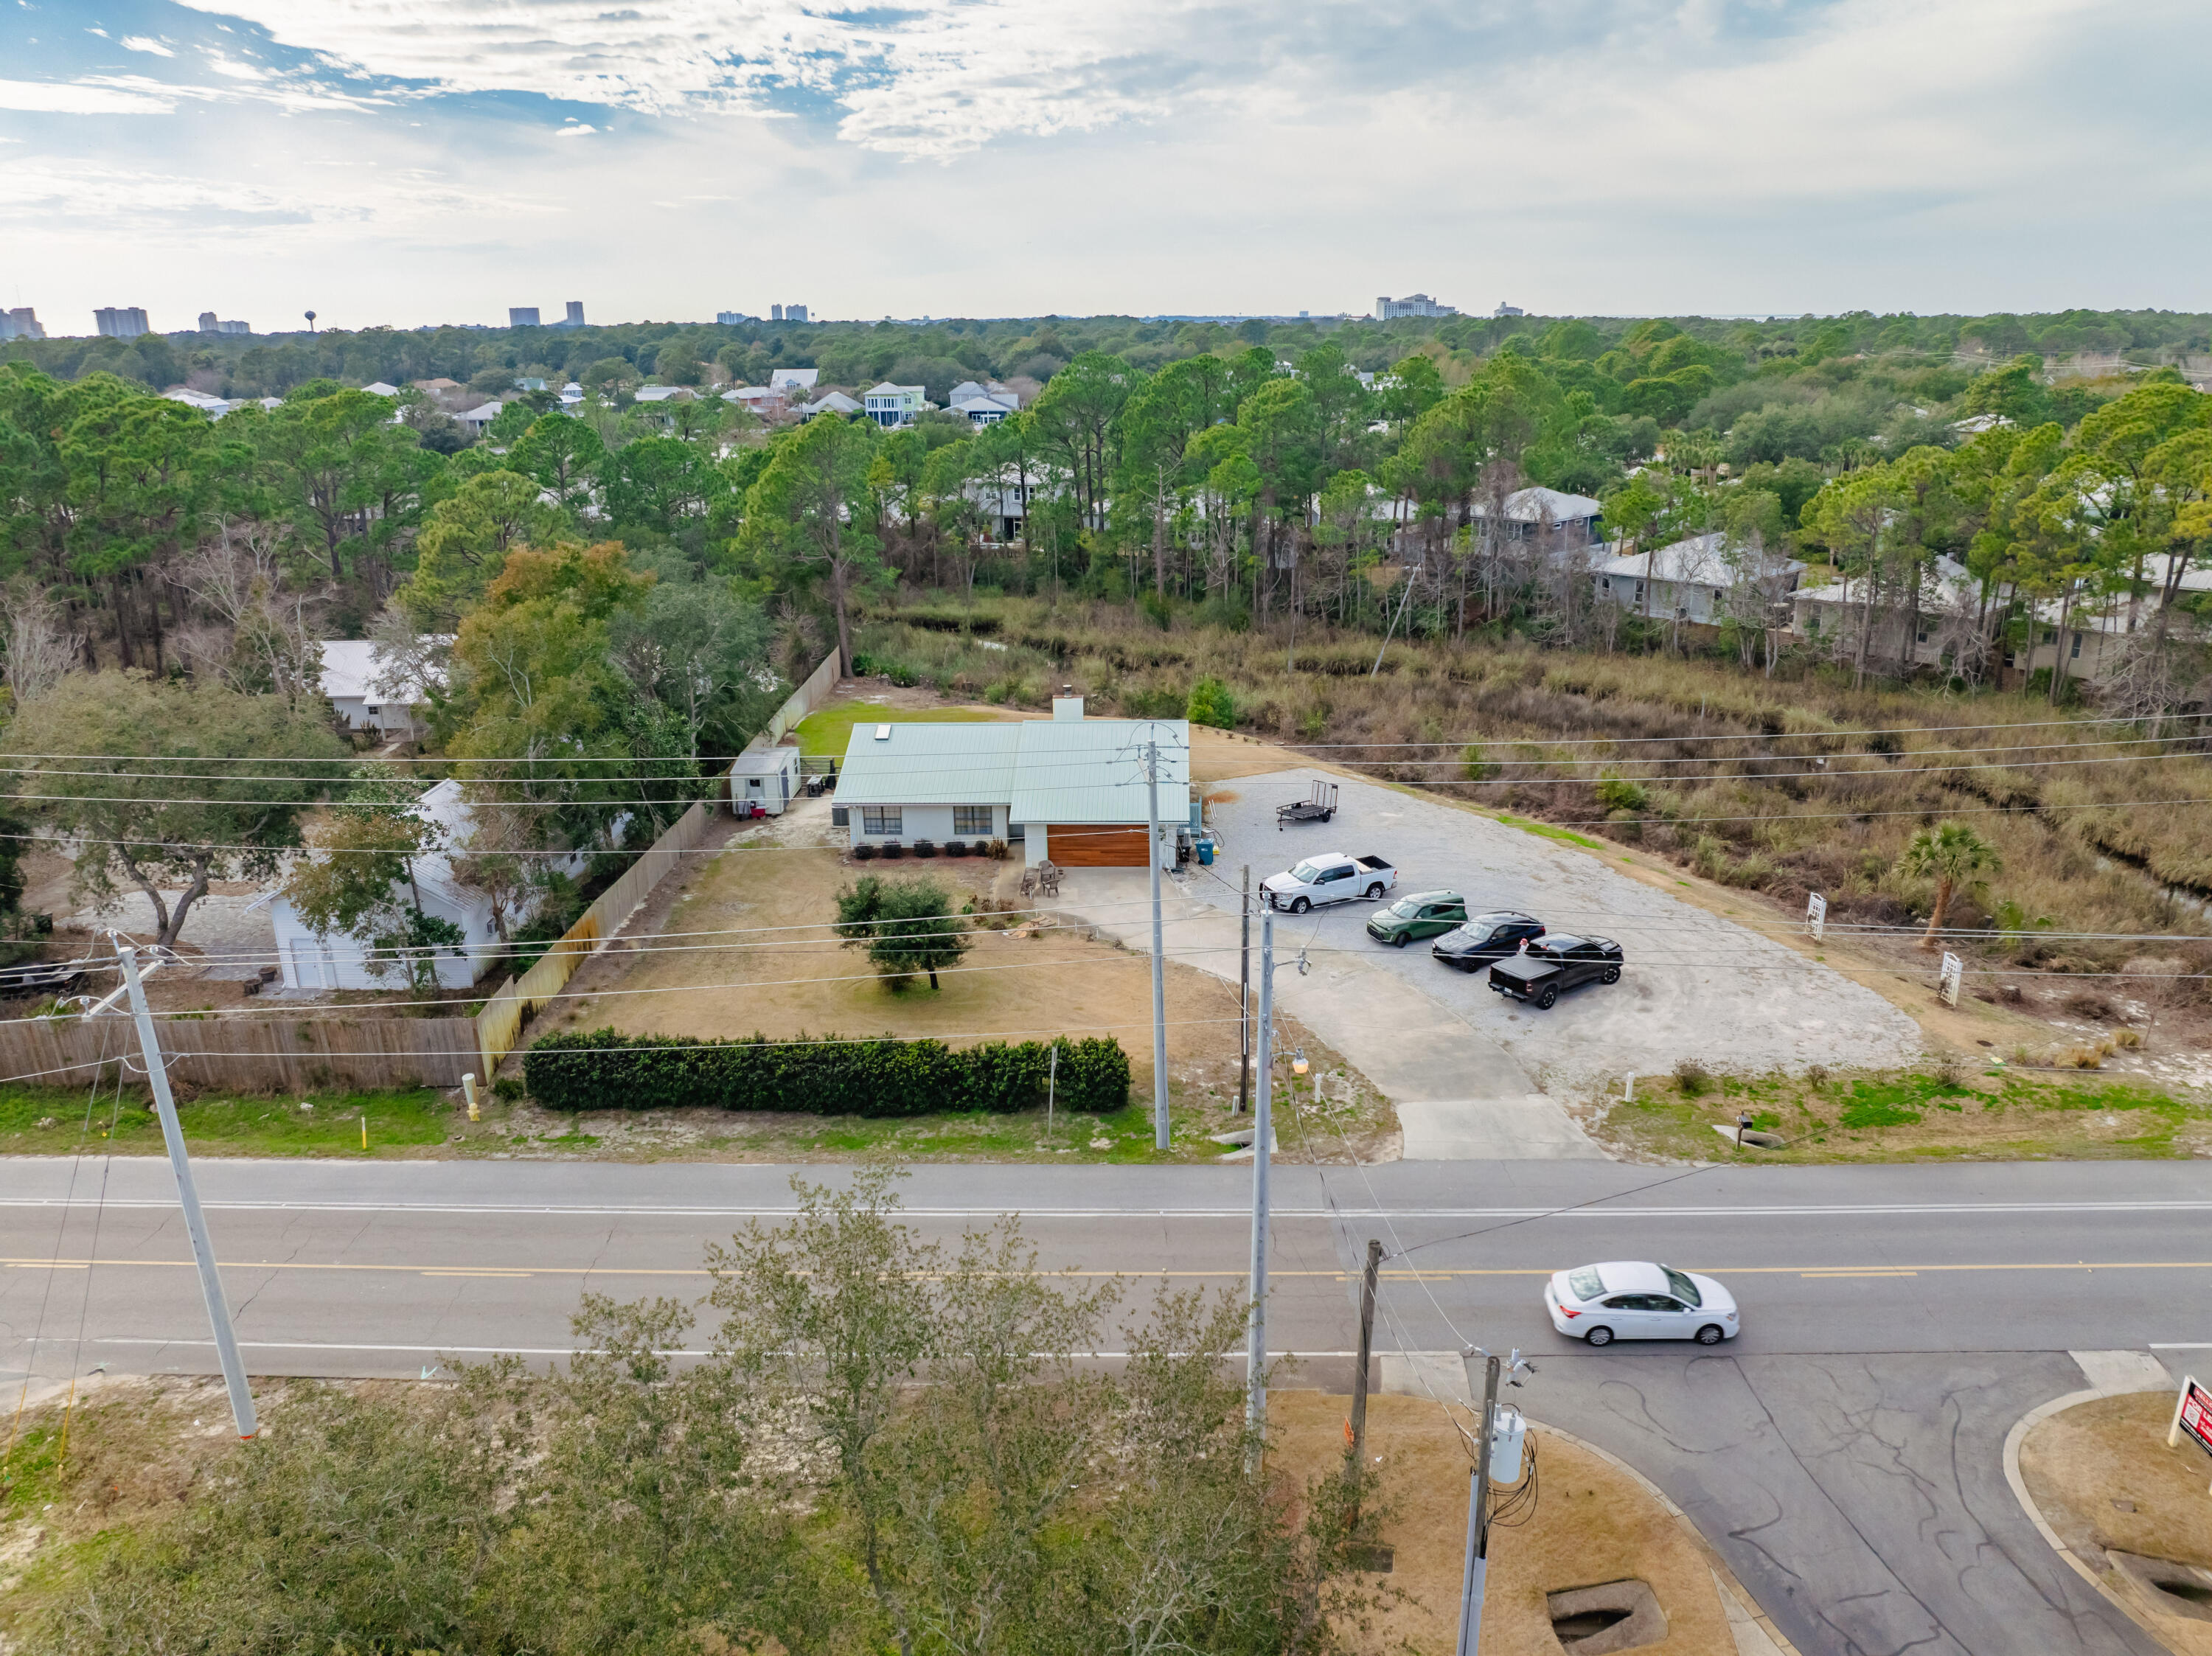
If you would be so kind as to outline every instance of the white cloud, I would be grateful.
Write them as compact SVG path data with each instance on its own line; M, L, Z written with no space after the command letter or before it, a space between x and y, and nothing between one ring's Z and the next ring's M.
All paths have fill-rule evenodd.
M175 106L162 95L164 88L152 88L150 94L116 87L70 82L42 82L0 80L0 109L30 112L88 115L167 114Z
M169 46L156 39L145 36L125 36L118 43L125 48L131 51L166 58L174 58L176 54Z
M588 124L575 124L556 130L553 136L558 138L577 137L595 133L599 129Z

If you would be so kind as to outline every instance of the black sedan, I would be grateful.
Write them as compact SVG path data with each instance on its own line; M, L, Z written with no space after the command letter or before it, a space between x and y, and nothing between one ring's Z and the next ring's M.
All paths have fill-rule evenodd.
M1432 946L1432 956L1461 970L1471 971L1516 954L1524 945L1547 935L1544 925L1527 914L1509 911L1480 913L1442 937Z
M1623 957L1620 944L1608 938L1554 935L1532 943L1525 952L1492 966L1489 987L1546 1010L1553 1006L1563 991L1592 980L1608 985L1618 981L1622 974Z

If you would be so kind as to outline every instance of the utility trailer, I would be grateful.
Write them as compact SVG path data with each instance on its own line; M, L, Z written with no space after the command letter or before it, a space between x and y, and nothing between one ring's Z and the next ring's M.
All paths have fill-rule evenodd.
M1313 784L1309 798L1278 806L1276 810L1279 831L1290 822L1319 822L1325 823L1332 820L1338 804L1339 788L1337 783L1316 780Z

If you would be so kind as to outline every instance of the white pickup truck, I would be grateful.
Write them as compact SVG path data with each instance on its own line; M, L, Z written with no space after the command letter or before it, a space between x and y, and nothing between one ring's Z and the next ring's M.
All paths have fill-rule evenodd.
M1326 853L1304 860L1287 871L1267 877L1261 885L1262 898L1271 907L1300 915L1313 907L1351 900L1376 900L1395 886L1397 872L1391 864L1377 857L1355 858L1340 853Z

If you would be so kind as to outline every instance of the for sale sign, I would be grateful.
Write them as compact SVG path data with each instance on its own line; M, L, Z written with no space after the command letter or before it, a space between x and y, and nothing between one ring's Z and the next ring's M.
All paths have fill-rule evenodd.
M1826 905L1824 895L1814 893L1808 895L1806 923L1812 937L1817 941L1824 940Z
M2168 1447L2177 1447L2181 1435L2185 1434L2212 1454L2212 1392L2191 1378L2185 1379L2168 1439Z

